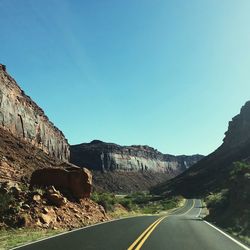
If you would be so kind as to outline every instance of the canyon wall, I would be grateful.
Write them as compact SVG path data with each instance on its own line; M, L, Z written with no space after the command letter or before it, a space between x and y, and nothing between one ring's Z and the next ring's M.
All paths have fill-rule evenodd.
M63 161L68 161L69 157L69 145L62 132L53 125L43 111L30 97L25 94L10 75L6 71L6 67L0 64L0 127L22 140L26 141L39 148L51 156Z
M148 146L135 145L131 146L122 146L110 143L106 143L101 141L96 140L89 143L85 143L78 145L70 146L71 156L70 161L75 164L82 167L86 166L93 170L105 172L112 171L121 171L144 172L151 171L149 172L167 173L174 175L179 174L188 168L203 157L199 155L189 156L181 156L165 155L153 148Z
M200 155L186 156L185 155L177 156L163 154L151 147L138 145L128 146L121 146L116 144L103 142L98 140L95 140L90 143L86 143L70 146L70 161L75 164L81 167L86 167L94 171L93 178L94 188L100 191L104 191L120 193L128 193L132 191L144 191L156 185L174 177L187 169L193 164L204 157Z

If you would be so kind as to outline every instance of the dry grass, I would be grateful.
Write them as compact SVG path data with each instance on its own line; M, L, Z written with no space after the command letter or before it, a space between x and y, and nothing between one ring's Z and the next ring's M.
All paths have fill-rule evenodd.
M29 229L19 229L13 230L15 229L10 229L8 230L0 230L0 250L10 249L14 247L20 246L24 244L28 243L45 238L51 236L55 235L61 232L63 232L63 230L53 230Z

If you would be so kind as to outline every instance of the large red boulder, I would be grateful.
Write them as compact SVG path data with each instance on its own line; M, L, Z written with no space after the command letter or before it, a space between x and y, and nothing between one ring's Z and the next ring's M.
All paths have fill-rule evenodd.
M31 187L36 186L54 186L60 190L64 190L66 189L71 192L74 197L79 199L84 198L89 198L91 193L92 185L92 175L90 171L85 168L73 167L69 167L64 169L58 168L46 168L35 170L32 174L30 182Z

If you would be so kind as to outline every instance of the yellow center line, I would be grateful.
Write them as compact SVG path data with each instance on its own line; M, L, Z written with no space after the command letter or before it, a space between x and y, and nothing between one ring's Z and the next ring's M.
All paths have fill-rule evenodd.
M161 222L163 220L170 215L165 215L167 216L161 217L154 222L138 237L127 250L137 250L141 249L142 245L144 244L147 239L155 229ZM186 214L191 210L193 209L195 204L195 200L193 198L192 203L192 205L190 209L188 209L185 213L181 214L177 215L179 216L180 215L182 216ZM137 246L137 247L134 246L138 245Z
M162 219L162 217L158 219L149 226L137 239L137 240L132 243L132 244L128 249L128 250L132 250L135 246L144 236L156 223Z
M142 249L141 248L144 243L154 230L161 222L163 220L168 216L166 216L162 218L148 231L148 232L138 245L135 249L136 250Z

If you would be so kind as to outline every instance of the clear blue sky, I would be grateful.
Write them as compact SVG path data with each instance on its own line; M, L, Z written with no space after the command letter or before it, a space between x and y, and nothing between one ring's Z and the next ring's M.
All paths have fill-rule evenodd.
M250 97L250 0L128 0L124 1L114 0L0 0L0 62L7 65L7 70L17 81L25 91L29 95L43 108L48 116L65 134L71 144L86 142L96 139L113 142L124 145L145 144L152 146L165 153L180 154L190 154L197 153L208 154L221 144L230 119L239 112L240 108Z

